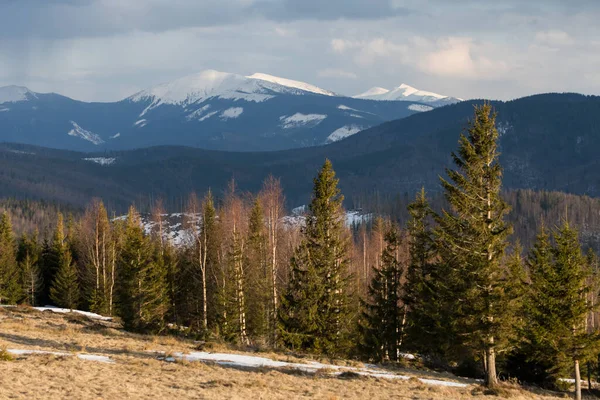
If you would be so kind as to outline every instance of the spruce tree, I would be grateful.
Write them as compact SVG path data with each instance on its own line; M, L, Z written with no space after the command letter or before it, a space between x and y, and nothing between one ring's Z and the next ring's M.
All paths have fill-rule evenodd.
M131 207L128 214L121 252L119 260L120 282L119 296L121 315L126 329L143 332L148 331L158 332L164 328L164 320L168 307L166 280L166 271L157 259L160 252L144 234L139 216L135 208Z
M439 275L440 270L434 260L435 256L435 250L430 223L432 213L423 188L408 207L410 218L407 225L409 236L409 252L410 256L403 298L407 308L406 347L411 350L435 359L443 359L446 355L452 339L451 332L447 329L449 312L445 307L449 305L443 301L444 295L444 276Z
M302 232L302 241L291 260L289 285L283 298L280 311L281 323L281 338L284 344L293 348L336 355L346 352L350 344L348 340L352 321L350 321L350 295L347 283L348 277L348 266L347 241L344 235L344 223L342 205L343 198L338 187L338 182L330 161L327 159L314 182L313 196L306 219L306 225Z
M507 295L511 280L502 278L506 272L502 264L507 243L507 237L511 231L504 220L508 207L500 196L502 175L502 170L498 162L497 140L498 134L495 125L496 115L489 104L475 107L474 118L469 124L466 136L461 134L458 153L451 153L457 169L447 169L449 180L440 178L446 198L452 209L437 216L438 227L435 231L436 246L440 257L440 264L444 274L444 295L448 295L444 301L452 306L450 325L461 339L461 344L481 355L484 365L486 386L491 387L497 384L496 355L508 345L513 333L513 315Z
M248 332L250 336L255 339L266 336L269 332L270 298L270 284L268 267L267 238L265 227L263 209L260 201L257 197L250 212L247 244L248 248L247 255L247 270L245 276L246 280L248 311L247 310L248 324Z
M15 245L11 222L7 212L4 212L0 217L0 304L16 304L22 297L21 288L19 284L19 277L15 249Z
M589 280L591 273L581 252L577 232L566 223L554 234L556 245L551 247L548 237L543 230L540 234L529 259L530 278L531 284L524 303L527 320L525 335L529 359L540 362L555 379L564 376L572 369L576 380L576 398L581 399L580 373L579 364L593 359L597 353L600 338L596 332L590 333L586 328L587 317L593 307L587 296L591 286Z
M77 269L73 261L70 250L65 248L60 257L58 272L57 270L54 280L50 288L50 297L56 306L71 309L76 309L80 300L80 295Z
M17 259L20 272L20 281L22 296L22 302L29 305L33 306L37 305L39 294L43 284L39 264L41 254L41 250L39 246L36 232L30 237L24 234L20 237L17 254Z
M400 356L400 346L402 342L403 326L405 311L404 306L401 302L401 278L404 271L399 259L399 247L401 243L400 233L395 225L391 225L385 235L386 246L381 256L381 267L373 267L373 277L368 289L369 299L363 302L363 321L360 327L363 339L362 343L363 351L368 357L380 361L398 361Z

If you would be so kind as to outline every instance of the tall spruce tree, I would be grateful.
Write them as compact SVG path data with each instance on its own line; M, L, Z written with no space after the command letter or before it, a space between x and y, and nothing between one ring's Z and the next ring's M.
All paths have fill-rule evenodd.
M410 256L406 279L403 299L407 309L406 345L408 349L424 354L431 358L442 359L447 353L452 340L451 332L447 330L449 313L445 307L449 305L443 301L444 293L444 277L439 275L439 270L435 262L435 250L430 219L432 212L426 197L424 189L417 193L414 201L408 205L408 209L410 216L407 226L409 237L409 250Z
M531 283L524 304L527 320L525 332L526 348L530 359L538 362L547 368L549 373L555 378L562 377L570 370L574 372L576 387L576 398L581 399L580 369L579 364L596 358L600 338L597 332L589 332L586 328L588 314L593 308L587 295L591 286L589 280L591 273L581 252L577 232L566 223L554 235L556 246L551 246L547 234L542 230L529 258L530 279Z
M160 252L144 234L139 216L134 207L130 207L127 220L119 262L120 280L120 287L119 296L122 318L126 329L143 332L148 331L158 332L164 328L164 320L168 307L166 280L166 271L158 260Z
M457 169L447 169L449 180L439 178L452 211L444 211L436 217L439 226L435 231L436 247L439 253L441 266L444 270L445 301L453 306L450 323L461 339L461 344L481 355L484 365L486 386L491 387L497 384L496 356L499 351L504 349L513 333L513 313L507 293L512 280L502 279L506 272L502 262L507 244L507 237L511 231L504 220L508 207L500 196L502 175L502 170L498 162L497 140L499 136L495 126L496 114L492 112L491 104L475 107L474 119L469 123L467 135L461 134L458 153L451 153Z
M289 285L283 298L280 311L281 327L280 337L285 345L293 348L335 355L342 354L348 350L350 344L348 340L352 322L350 318L350 296L348 284L348 266L347 241L344 235L344 223L342 205L343 198L338 187L338 181L330 161L327 159L314 182L313 196L306 219L306 225L302 232L302 241L291 260Z
M364 354L377 361L398 361L400 356L400 346L402 342L404 317L405 313L404 306L401 302L402 292L401 280L403 272L403 267L399 259L399 249L401 242L400 231L391 223L385 235L386 246L381 256L381 263L379 268L373 267L373 277L368 289L369 299L363 302L363 321L360 327L362 335L362 345Z
M256 198L250 213L248 226L247 253L247 268L245 276L246 280L247 296L247 303L248 333L251 338L255 339L266 336L269 332L270 300L271 299L267 247L267 235L265 229L265 225L262 205L259 198Z
M19 284L19 277L15 249L15 242L10 219L7 212L3 212L0 218L0 304L15 304L21 299L22 295L21 288Z

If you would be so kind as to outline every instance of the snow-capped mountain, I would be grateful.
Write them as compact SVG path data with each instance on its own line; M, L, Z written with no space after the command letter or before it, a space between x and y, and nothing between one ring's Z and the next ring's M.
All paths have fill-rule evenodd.
M7 103L14 103L24 101L26 101L30 99L37 98L36 94L32 92L26 87L12 85L10 86L0 87L0 104Z
M391 90L379 87L374 87L363 93L353 96L354 98L389 101L408 101L431 104L432 103L438 105L450 104L462 101L462 99L446 96L431 92L420 90L403 83L401 85Z
M276 150L320 145L344 139L374 125L426 111L446 103L450 98L416 90L405 86L389 91L377 88L354 98L343 96L307 83L260 73L247 76L212 70L205 70L173 81L148 88L118 102L108 103L85 103L56 94L40 94L23 87L11 86L0 88L0 141L13 142L79 151L119 150L161 145L180 145L222 150L249 151ZM378 99L393 100L383 102Z

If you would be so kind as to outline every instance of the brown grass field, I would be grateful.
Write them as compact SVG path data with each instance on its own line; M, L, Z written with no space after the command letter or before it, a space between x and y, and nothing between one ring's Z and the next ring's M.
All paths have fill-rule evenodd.
M245 399L369 399L470 399L478 397L484 399L510 398L517 399L547 399L566 398L566 394L545 392L513 385L505 385L497 396L488 394L475 382L443 374L406 369L401 372L407 375L469 383L467 388L453 388L424 384L417 379L397 380L352 376L346 378L330 376L325 372L313 374L264 368L245 370L197 362L166 362L152 351L162 351L167 353L197 351L198 343L167 336L145 336L123 332L116 323L95 321L76 314L63 315L20 307L16 308L0 308L0 399ZM88 353L107 356L115 361L110 364L80 359L76 357L45 354L8 355L6 349L30 349L73 354ZM303 362L299 359L283 354L261 353L260 356L286 361ZM217 348L218 352L225 352L225 348Z

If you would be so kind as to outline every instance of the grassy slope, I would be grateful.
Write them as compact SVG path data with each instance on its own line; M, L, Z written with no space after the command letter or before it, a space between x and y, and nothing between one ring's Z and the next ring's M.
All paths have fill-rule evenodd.
M298 398L343 399L468 399L482 396L482 390L475 384L465 388L454 388L426 385L415 379L404 381L368 378L346 379L330 377L326 373L310 375L291 371L278 371L266 369L242 370L195 362L166 363L149 351L188 352L198 348L196 343L169 337L135 335L122 331L117 324L93 321L81 316L54 314L50 312L41 313L27 308L0 309L0 349L32 349L68 353L91 353L109 356L116 363L110 364L81 360L75 357L44 355L17 356L11 361L0 361L0 398L86 399L91 398L114 399L178 398L187 399L294 399ZM516 399L552 399L551 394L540 395L514 386L506 389ZM406 370L402 373L439 379L450 378L434 373ZM291 356L278 354L262 355L287 361ZM485 396L490 400L496 396Z

